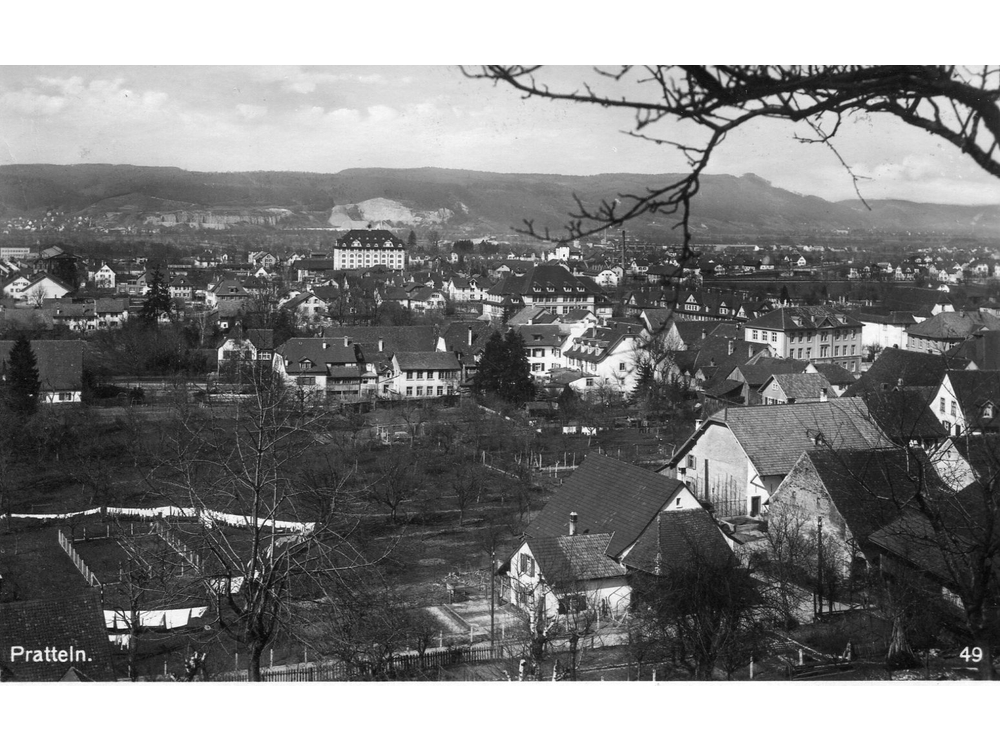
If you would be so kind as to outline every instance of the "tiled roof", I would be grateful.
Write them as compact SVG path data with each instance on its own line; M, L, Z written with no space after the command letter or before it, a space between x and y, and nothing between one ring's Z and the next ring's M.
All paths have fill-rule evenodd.
M872 533L897 517L902 506L911 500L918 490L941 486L936 474L921 450L914 454L909 448L876 450L837 450L821 449L808 451L807 456L835 506L858 542L864 544Z
M527 545L538 564L539 570L545 581L555 588L574 588L584 581L623 576L625 572L606 552L613 536L608 533L568 536L567 535L535 538L528 541Z
M862 396L874 420L893 442L900 445L906 445L912 440L936 440L947 436L948 432L934 415L929 405L929 401L936 392L936 388L905 388L901 390L871 391Z
M1000 370L1000 331L987 330L975 333L969 338L948 350L947 356L960 358L973 361L980 370Z
M470 356L475 354L483 348L495 329L490 321L477 321L468 322L452 321L443 332L446 350L457 352L461 356ZM470 332L472 341L469 345Z
M267 329L252 328L246 330L246 338L258 351L263 350L272 350L274 347L274 339L273 330Z
M656 569L657 553L660 553L661 575L700 562L712 562L725 560L733 556L721 530L706 510L698 508L684 510L666 511L660 513L646 529L624 559L625 566L653 573Z
M829 381L820 373L801 373L779 373L772 376L787 399L801 401L808 399L819 399L825 391L828 398L833 396ZM765 383L759 390L764 394L769 385Z
M378 342L382 340L385 354L389 358L395 351L436 351L439 335L437 327L432 325L422 326L332 326L324 329L323 335L331 338L346 337L352 342L361 344L366 357L370 358L378 355Z
M845 392L844 396L855 396L874 391L886 390L896 387L900 380L903 388L922 387L939 387L947 369L964 369L969 363L965 360L956 360L950 357L931 353L925 353L893 348L883 350L869 369Z
M524 341L526 348L537 347L559 347L564 343L569 334L562 332L562 327L558 325L529 325L515 328Z
M861 322L848 313L831 306L802 306L798 307L783 307L761 316L751 321L750 325L755 328L762 328L786 331L815 330L821 327L839 327L848 326L861 327Z
M837 449L868 449L888 444L888 440L874 423L863 400L852 398L841 398L825 402L729 408L714 415L706 422L720 422L728 426L761 476L786 475L804 451L816 447L816 440L822 437L822 442Z
M970 427L983 429L987 428L991 429L1000 425L1000 371L970 370L960 370L958 371L949 371L947 375L966 420ZM993 404L993 416L988 418L983 416L983 407L988 404Z
M958 340L963 339L982 329L993 330L1000 330L1000 319L988 313L978 312L961 311L959 312L942 312L908 329L908 336L948 340Z
M454 352L396 352L395 357L401 370L457 370L461 368Z
M753 388L758 388L762 385L772 376L794 374L803 374L808 366L809 362L800 360L768 357L762 357L753 364L742 364L738 368L746 383Z
M311 373L326 373L328 365L335 366L358 363L358 356L354 345L345 346L343 338L291 338L276 350L286 361L286 372L290 374ZM302 364L306 360L312 364L308 366Z
M854 383L858 379L853 373L834 363L815 363L813 366L824 376L831 385L842 386L848 386Z
M83 679L95 681L115 681L110 642L107 635L100 594L95 590L76 596L45 600L18 601L0 604L0 670L6 679L17 681L59 681L65 678L70 669L75 667ZM53 648L58 651L74 649L86 652L87 661L74 663L54 661L27 661L11 658L11 647L19 647L33 651Z
M82 386L83 356L86 346L85 342L77 340L35 340L30 342L31 348L35 355L40 382L43 390L79 390ZM5 373L11 351L16 341L0 341L0 371Z
M350 247L355 240L359 241L362 247L383 247L386 242L391 242L393 249L402 249L405 247L404 242L395 235L387 230L371 229L357 229L349 231L340 237L336 243L338 247Z
M578 513L578 529L581 534L613 534L606 554L614 558L634 542L656 515L684 485L675 479L592 452L550 498L543 509L524 532L527 537L560 536L567 534L570 512Z

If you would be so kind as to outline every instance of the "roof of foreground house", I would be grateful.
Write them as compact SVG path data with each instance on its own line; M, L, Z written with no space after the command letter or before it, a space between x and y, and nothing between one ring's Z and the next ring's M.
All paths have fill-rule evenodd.
M66 680L111 681L115 680L110 643L108 639L100 594L95 590L89 590L79 595L41 600L18 601L0 604L0 679L16 681L55 681ZM12 650L16 646L32 651L53 648L57 651L73 649L86 651L87 661L73 663L56 661L27 661L12 657Z
M714 413L671 460L674 466L710 424L722 424L730 429L761 476L785 475L804 452L821 444L840 449L869 449L887 445L889 441L871 417L864 401L859 398L838 398L830 401L763 406L731 407Z
M627 567L639 569L649 573L656 573L658 552L661 575L701 562L715 562L727 560L733 554L719 527L708 512L702 508L661 512L639 538L634 546L626 555L624 561Z
M572 587L583 581L622 576L626 572L606 552L613 536L608 533L582 535L544 537L528 540L527 545L535 559L546 582L555 588Z
M580 535L595 534L612 534L606 553L610 557L615 558L636 540L657 514L685 485L675 479L595 453L590 453L568 479L558 488L526 530L525 535L529 538L567 535L570 513L578 513L577 529Z

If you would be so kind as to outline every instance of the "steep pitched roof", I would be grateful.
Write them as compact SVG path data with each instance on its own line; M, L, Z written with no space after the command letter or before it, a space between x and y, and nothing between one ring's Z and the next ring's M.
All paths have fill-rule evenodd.
M814 366L816 370L824 376L831 385L840 386L849 386L856 382L857 378L853 373L834 363L815 363Z
M828 397L832 396L830 384L824 375L817 373L776 373L760 387L761 394L768 388L771 378L776 383L787 398L799 401L810 399L819 399L824 392Z
M715 422L727 425L739 442L758 472L763 476L787 474L803 452L816 446L817 440L838 449L868 449L885 445L889 442L870 417L867 407L861 399L842 398L823 402L729 408L712 416L705 424Z
M101 681L115 681L110 644L107 634L100 595L95 589L79 595L55 599L20 601L0 604L0 666L6 678L18 681L59 681L65 678L73 666L86 680ZM54 648L58 651L73 649L85 652L87 660L74 663L54 661L26 661L11 657L11 647L19 647L32 651Z
M326 373L329 367L358 363L358 353L354 345L345 345L343 338L291 338L276 350L287 361L286 372L290 374L318 373Z
M733 554L719 527L705 509L692 509L661 512L645 530L623 560L627 567L655 574L658 552L661 574L686 567L697 562L713 562L726 560Z
M85 342L77 340L34 340L29 343L36 359L40 382L43 390L79 390L82 386L83 355L86 347ZM5 373L11 350L16 342L7 340L0 342L0 372Z
M975 333L969 338L948 350L947 356L970 360L981 370L1000 370L1000 330L986 330Z
M801 306L799 307L783 307L754 319L750 323L751 327L786 331L815 330L821 327L838 326L861 326L861 322L848 313L831 306Z
M961 340L983 329L992 330L1000 330L1000 319L986 312L972 311L961 311L957 312L942 312L908 329L908 336L948 340Z
M930 400L937 389L915 388L871 391L862 395L872 417L878 425L895 444L906 445L912 440L935 440L947 436L948 432L934 414L930 407Z
M914 455L908 449L893 448L877 450L812 450L805 454L855 539L864 544L871 534L897 517L902 506L913 498L916 492L931 487L939 489L941 484L923 452L919 451Z
M324 329L323 336L333 338L347 337L351 343L360 343L366 355L370 357L378 355L378 342L382 340L385 355L390 358L395 351L436 351L439 335L437 327L433 325L423 325L421 326L332 326Z
M527 537L562 536L567 532L570 512L579 513L578 528L581 534L611 533L612 537L607 550L607 555L615 558L635 541L660 510L684 485L678 480L595 453L590 453L564 484L557 489L544 508L524 532Z
M606 553L612 538L610 533L568 536L542 537L528 540L527 544L545 581L555 588L574 588L582 581L623 576L625 571Z
M968 424L972 427L983 429L987 428L991 429L1000 426L1000 371L970 370L949 371L947 375ZM988 404L993 404L993 416L987 418L983 414L983 407Z
M952 369L963 369L969 365L968 360L956 360L946 355L918 352L894 348L883 349L869 370L845 392L844 396L857 396L874 391L888 390L897 386L900 380L903 388L926 387L938 388L946 371Z

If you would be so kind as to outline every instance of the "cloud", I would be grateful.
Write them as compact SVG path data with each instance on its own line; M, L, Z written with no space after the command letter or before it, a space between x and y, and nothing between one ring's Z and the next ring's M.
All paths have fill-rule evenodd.
M267 114L268 110L266 106L259 105L239 104L236 107L237 112L243 117L247 119L255 119L260 118Z
M46 95L30 89L23 91L7 92L0 99L4 107L30 116L41 115L51 116L59 112L67 106L67 98L60 96Z

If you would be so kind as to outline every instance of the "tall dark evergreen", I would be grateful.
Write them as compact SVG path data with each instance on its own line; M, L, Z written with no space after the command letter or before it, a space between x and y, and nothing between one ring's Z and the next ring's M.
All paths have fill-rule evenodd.
M156 267L153 271L146 297L140 312L140 318L146 325L156 325L162 312L171 315L173 308L168 284L164 280L160 268Z
M23 414L30 414L36 412L40 390L40 380L36 357L27 338L22 335L13 346L7 363L3 393L6 404L11 410Z
M511 329L503 337L498 330L491 336L484 348L475 380L475 389L477 393L492 393L513 404L521 405L534 398L535 388L523 340L517 332Z

